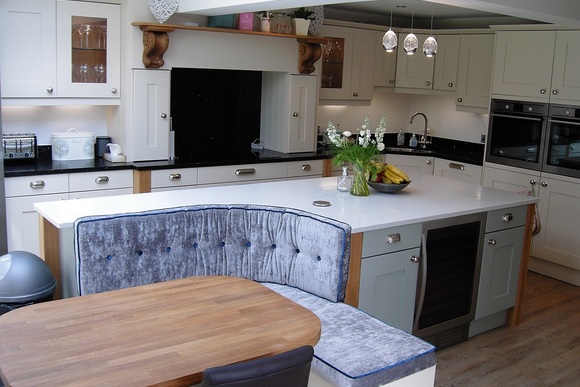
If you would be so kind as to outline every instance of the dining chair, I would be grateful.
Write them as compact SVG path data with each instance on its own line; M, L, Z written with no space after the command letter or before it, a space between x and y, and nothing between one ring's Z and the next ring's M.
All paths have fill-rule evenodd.
M202 387L297 387L306 387L308 383L310 368L314 352L312 346L306 345L280 354L264 358L224 366L209 368L204 371L202 381Z

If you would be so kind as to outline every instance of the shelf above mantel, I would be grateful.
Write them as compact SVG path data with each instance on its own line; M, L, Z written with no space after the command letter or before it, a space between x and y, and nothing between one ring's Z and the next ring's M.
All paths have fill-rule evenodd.
M146 68L161 68L164 64L163 56L169 45L169 38L168 33L177 30L184 30L228 33L296 39L299 44L298 70L300 74L311 74L315 69L314 65L320 58L322 51L320 44L326 43L330 39L322 37L305 36L256 31L240 30L231 29L193 26L164 24L141 22L135 22L131 25L139 27L143 34L143 43L144 47L143 56L143 63Z

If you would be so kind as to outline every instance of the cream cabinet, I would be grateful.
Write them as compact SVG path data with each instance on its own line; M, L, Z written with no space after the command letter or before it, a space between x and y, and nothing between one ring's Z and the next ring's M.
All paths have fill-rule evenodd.
M70 199L78 199L90 197L122 195L133 193L133 171L128 169L115 171L110 170L78 173L72 173L68 175Z
M461 181L478 185L481 184L482 173L483 167L481 166L439 158L435 158L434 162L433 171L433 175Z
M72 1L37 0L27 1L4 0L0 4L0 26L3 38L0 51L0 66L2 77L2 97L6 106L14 103L22 104L22 100L12 100L12 98L27 98L27 105L59 104L58 97L71 98L80 98L74 103L81 104L118 104L120 95L120 23L121 5Z
M417 178L422 174L433 175L434 167L434 157L430 156L419 156L395 154L384 154L384 162L395 165L406 173L412 181Z
M383 47L382 42L385 31L376 31L376 40L375 44L376 48L374 72L374 86L393 88L395 87L396 69L397 55L396 51L388 53Z
M321 84L319 96L320 100L370 100L372 96L374 80L374 73L376 46L376 31L347 27L325 25L321 26L321 35L334 39L323 46L321 70Z
M437 35L438 51L435 56L433 79L433 90L455 92L457 87L458 65L458 61L460 46L460 35Z
M294 161L288 162L288 171L287 175L289 179L302 178L317 178L322 177L323 171L323 160L307 160L305 161Z
M491 83L493 64L493 59L495 36L492 34L484 34L480 35L461 35L457 80L457 87L456 110L480 113L487 113L489 109L491 92Z
M520 99L542 102L569 103L578 103L580 99L580 67L576 64L580 63L580 31L498 31L496 40L492 92L493 97Z
M317 82L316 76L300 75L292 75L287 73L271 72L263 72L262 105L260 139L264 144L266 148L284 153L313 152L316 148L316 134Z
M170 71L162 70L134 70L133 74L134 102L132 114L133 120L133 161L168 160L170 155L169 143L170 131Z
M187 189L197 187L198 177L198 168L178 168L174 169L169 169L151 170L151 192L160 191L164 191L178 189Z
M208 167L198 168L198 185L205 185L210 184L217 185L234 184L260 181L266 180L287 179L288 167L287 163L281 162L279 163L264 163L236 165Z

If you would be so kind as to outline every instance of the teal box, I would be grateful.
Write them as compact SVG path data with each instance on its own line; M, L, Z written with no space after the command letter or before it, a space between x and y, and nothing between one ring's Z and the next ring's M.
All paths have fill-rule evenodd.
M235 15L233 14L227 14L229 15L209 16L208 19L208 27L223 28L235 28Z

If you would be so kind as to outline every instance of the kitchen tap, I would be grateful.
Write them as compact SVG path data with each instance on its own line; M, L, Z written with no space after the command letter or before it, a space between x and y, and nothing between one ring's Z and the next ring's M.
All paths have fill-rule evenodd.
M427 145L427 144L431 144L431 141L428 141L428 120L425 114L421 112L417 112L412 115L410 119L409 124L412 124L414 119L417 115L420 115L424 117L425 125L423 134L418 142L420 145L421 143L421 148L426 149Z

